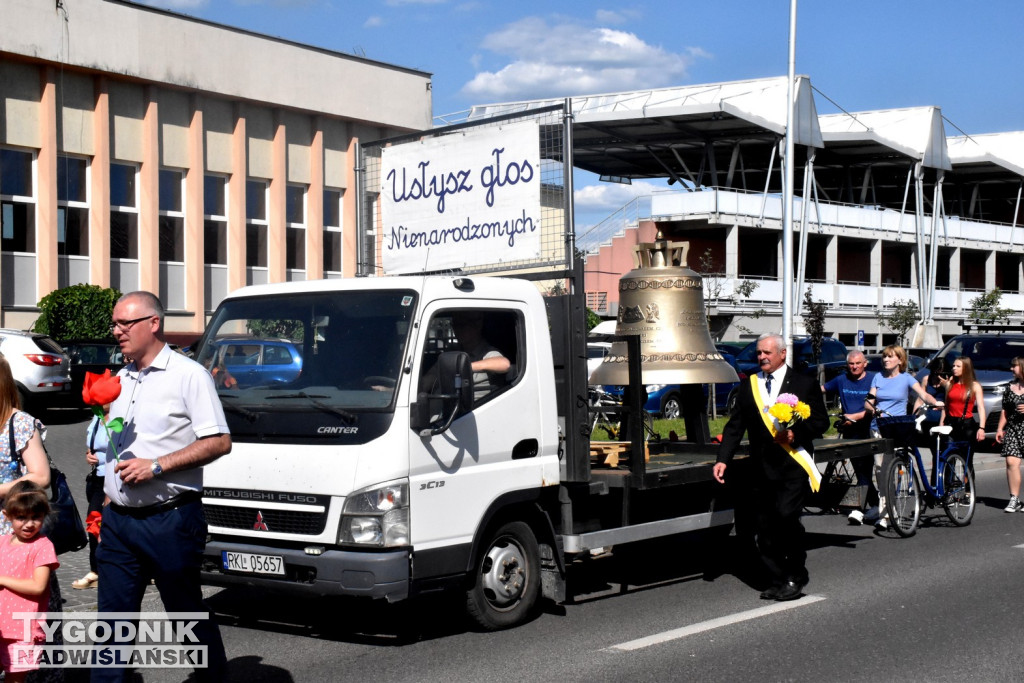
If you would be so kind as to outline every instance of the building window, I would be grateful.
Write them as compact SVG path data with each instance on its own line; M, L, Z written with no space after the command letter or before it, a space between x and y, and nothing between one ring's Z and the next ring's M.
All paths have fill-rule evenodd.
M227 265L227 207L227 178L220 176L207 175L204 179L204 264L208 264Z
M111 206L110 241L111 258L138 259L138 234L137 167L130 165L111 163L110 168L110 202Z
M33 175L33 153L9 149L0 149L0 234L2 234L2 251L35 253L35 205Z
M342 225L341 221L342 209L342 200L343 194L341 190L333 189L325 189L323 199L324 224L323 245L323 268L325 272L342 272Z
M183 194L184 172L178 170L160 169L159 177L159 261L184 263L184 210L182 198Z
M88 256L88 199L87 176L88 163L86 159L64 156L57 157L58 230L58 254L63 255Z
M298 185L288 185L286 192L286 268L292 270L304 270L306 266L305 251L305 207L306 187Z
M267 246L268 223L267 218L267 204L268 182L260 180L248 180L246 184L246 267L266 268L268 263Z

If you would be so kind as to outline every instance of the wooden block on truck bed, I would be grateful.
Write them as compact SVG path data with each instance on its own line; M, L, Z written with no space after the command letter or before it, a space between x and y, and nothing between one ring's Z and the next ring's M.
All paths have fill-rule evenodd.
M631 443L627 442L603 441L590 441L590 455L592 462L611 467L618 467L620 460L628 460L631 450ZM647 443L644 446L645 461L649 461L650 455Z

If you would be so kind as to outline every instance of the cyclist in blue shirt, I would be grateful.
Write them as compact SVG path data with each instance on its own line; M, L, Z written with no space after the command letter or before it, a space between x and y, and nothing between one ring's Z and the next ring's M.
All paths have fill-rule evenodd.
M823 387L823 391L838 394L842 412L841 419L836 422L836 427L843 439L859 439L871 437L871 420L865 409L865 400L876 373L866 371L867 362L863 352L854 349L847 354L847 372L828 381ZM873 456L864 456L850 460L857 478L857 486L867 486L865 495L861 502L861 507L852 511L847 518L851 524L863 524L864 520L873 521L877 518L878 492L872 481Z

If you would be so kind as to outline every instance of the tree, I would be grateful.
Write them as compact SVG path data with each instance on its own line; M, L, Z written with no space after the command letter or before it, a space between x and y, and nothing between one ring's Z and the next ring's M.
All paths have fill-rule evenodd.
M804 304L806 311L801 316L811 340L813 359L813 364L818 364L820 359L826 314L826 304L822 301L815 302L812 297L811 288L807 287L804 297Z
M969 301L970 308L967 314L967 319L979 322L995 323L1001 321L1009 322L1009 316L1013 313L1012 309L1001 308L999 305L1002 294L1001 289L998 287Z
M55 290L41 299L37 304L41 312L32 327L32 331L45 334L57 340L107 340L112 338L109 327L114 305L121 296L120 290L85 284L78 284Z
M901 344L905 342L907 332L920 321L920 313L917 303L911 299L903 300L896 299L891 305L892 312L887 314L883 311L879 311L876 316L878 323L896 334Z
M701 276L703 282L706 322L714 337L715 332L712 326L712 317L711 312L714 302L724 299L736 303L751 296L759 286L758 282L746 280L737 280L734 284L731 297L723 297L723 292L728 281L724 274L720 272L716 266L712 249L707 247L698 260L697 271ZM737 322L737 317L731 321L734 326L742 331L750 331ZM764 314L764 309L759 309L749 316L757 319Z

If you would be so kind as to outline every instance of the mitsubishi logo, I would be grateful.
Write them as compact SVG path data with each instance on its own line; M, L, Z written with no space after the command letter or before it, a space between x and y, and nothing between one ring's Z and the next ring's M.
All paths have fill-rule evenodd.
M257 516L255 522L253 526L253 530L258 531L269 531L269 530L265 522L261 511L258 511Z

